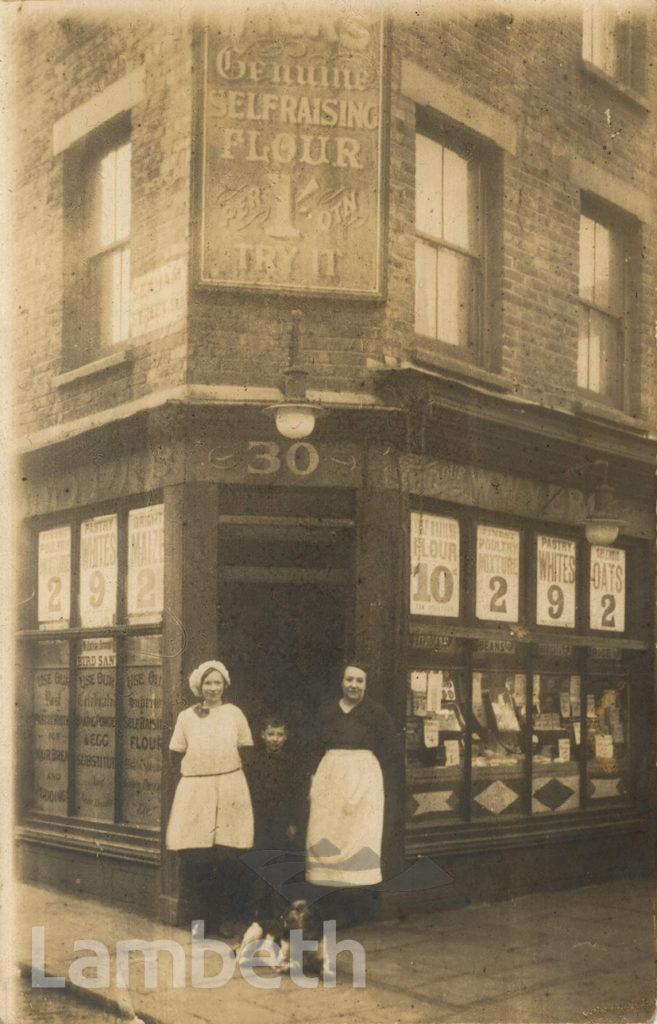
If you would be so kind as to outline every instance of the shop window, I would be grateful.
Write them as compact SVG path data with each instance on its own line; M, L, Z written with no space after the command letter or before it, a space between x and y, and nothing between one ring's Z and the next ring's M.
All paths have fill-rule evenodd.
M613 79L639 92L644 89L645 45L646 23L626 9L621 11L610 3L595 3L586 8L583 15L582 58Z
M580 806L580 768L582 736L581 709L581 676L566 672L539 672L532 675L532 814L543 814L578 810Z
M523 672L493 671L473 671L472 682L472 817L506 817L524 812L522 801L527 732L526 727L526 676Z
M483 280L482 207L482 178L481 163L472 145L416 133L415 216L416 237L415 258L415 329L417 334L474 361L480 360L482 337Z
M588 805L591 810L609 803L619 803L628 800L630 795L629 697L627 682L620 672L593 677L589 682L586 699L586 723L587 737L586 756Z
M629 692L631 684L621 646L613 647L613 636L626 631L627 555L625 548L589 545L584 539L536 531L536 523L518 524L518 529L477 522L476 516L464 513L438 514L438 503L429 510L410 512L408 548L409 649L406 700L406 777L409 850L429 849L431 831L445 826L545 820L550 816L582 814L632 801ZM564 630L588 632L588 644L575 643ZM512 623L500 631L498 621Z
M128 124L123 119L99 130L67 154L65 166L65 209L66 231L65 274L65 322L69 321L65 338L65 356L69 366L79 365L108 353L128 339L130 310L131 150Z
M448 820L462 818L464 813L464 775L466 760L466 722L465 675L461 669L411 671L409 681L406 738L407 760L407 783L409 787L409 818L412 828L423 827L429 822L439 824Z
M163 505L158 505L88 517L37 532L37 629L30 632L28 662L31 666L33 775L31 811L95 822L151 827L159 825L162 724L161 624L163 604Z

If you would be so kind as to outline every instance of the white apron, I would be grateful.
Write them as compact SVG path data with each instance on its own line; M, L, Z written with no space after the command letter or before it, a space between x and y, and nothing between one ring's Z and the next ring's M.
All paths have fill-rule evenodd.
M217 845L247 849L253 846L254 827L252 807L247 783L243 771L239 769L228 773L204 776L181 776L176 790L166 833L166 847L171 850L211 847Z
M314 884L329 886L359 886L376 884L382 880L380 864L384 806L384 793L382 773L378 760L370 750L332 749L324 755L315 774L310 793L310 810L306 846L306 880Z

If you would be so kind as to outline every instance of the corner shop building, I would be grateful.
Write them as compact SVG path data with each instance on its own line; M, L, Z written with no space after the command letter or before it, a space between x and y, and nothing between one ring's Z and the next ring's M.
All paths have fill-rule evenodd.
M303 266L332 280L272 282L255 260L258 221L243 225L241 280L229 279L215 225L218 154L212 131L240 131L215 104L205 35L181 26L179 36L145 24L129 40L119 25L107 33L102 89L87 58L99 28L50 22L45 28L64 68L75 52L80 72L72 96L53 85L35 144L47 152L53 204L71 207L71 190L97 144L132 145L131 337L82 356L69 336L80 298L68 295L69 319L50 333L29 313L25 362L32 401L25 403L23 591L20 596L19 847L25 877L107 896L169 916L175 903L175 865L161 844L174 784L165 753L174 719L189 698L185 676L202 660L220 655L235 682L230 695L252 718L273 702L289 714L298 743L312 742L312 716L323 697L336 692L342 653L355 647L370 661L370 691L389 708L406 739L403 811L395 803L385 845L391 874L423 853L435 858L474 899L544 884L567 885L650 866L651 664L654 445L649 432L651 345L646 329L653 239L641 193L625 195L622 160L604 179L578 154L547 197L538 173L532 187L573 228L582 190L600 193L644 225L646 251L635 357L616 407L575 391L575 363L555 365L550 326L560 315L559 335L577 326L577 297L548 310L560 268L546 271L545 316L518 390L512 318L536 287L534 279L488 278L505 295L509 319L492 323L476 361L437 341L432 350L414 328L406 259L415 242L413 203L405 192L416 132L478 142L510 188L538 157L517 91L486 101L484 75L463 85L455 58L435 77L429 53L405 26L390 28L385 60L377 25L367 55L378 134L363 113L359 153L371 152L367 218L380 229L352 242L356 260L335 280L328 255L308 256ZM308 393L328 410L309 438L287 441L261 413L277 399L294 308L302 309L301 347L312 367ZM588 470L606 461L623 527L613 546L591 546L584 536ZM39 279L25 275L43 305L48 286L61 291L62 257L51 247ZM505 248L521 262L527 229L514 236L512 211L500 199ZM626 135L629 150L645 128L646 114L632 108ZM574 67L581 42L575 22L568 30ZM98 93L99 119L89 130L87 102ZM544 45L528 24L518 28L539 52ZM540 377L551 400L538 401L530 383ZM379 171L388 152L390 180ZM574 380L555 397L567 371ZM345 176L357 170L343 153ZM579 481L565 471L585 465ZM431 29L445 45L449 30Z

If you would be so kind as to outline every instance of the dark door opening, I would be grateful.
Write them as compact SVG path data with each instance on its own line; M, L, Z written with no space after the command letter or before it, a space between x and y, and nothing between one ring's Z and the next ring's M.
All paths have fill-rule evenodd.
M290 735L301 754L306 752L317 708L326 699L339 694L339 673L345 646L346 588L340 585L229 581L220 586L219 655L228 666L233 684L229 695L245 712L255 735L259 732L262 716L269 711L281 712L289 724Z

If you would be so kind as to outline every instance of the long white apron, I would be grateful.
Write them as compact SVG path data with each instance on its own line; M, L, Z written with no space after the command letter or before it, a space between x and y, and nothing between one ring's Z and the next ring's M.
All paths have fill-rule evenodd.
M376 884L382 880L380 864L384 806L383 778L379 762L370 750L333 749L324 755L315 774L310 793L310 811L306 844L306 880L314 884L329 886L359 886Z

